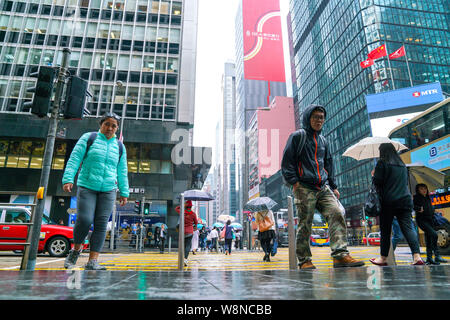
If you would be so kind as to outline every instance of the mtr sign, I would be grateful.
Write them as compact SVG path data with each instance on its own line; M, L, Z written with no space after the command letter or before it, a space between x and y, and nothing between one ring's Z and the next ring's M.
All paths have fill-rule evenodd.
M432 89L432 90L418 91L413 92L413 97L418 97L428 95L437 94L439 93L437 89Z

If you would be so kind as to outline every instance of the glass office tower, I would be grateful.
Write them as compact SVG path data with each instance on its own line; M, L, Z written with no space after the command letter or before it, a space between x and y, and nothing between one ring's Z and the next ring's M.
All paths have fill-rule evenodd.
M347 211L347 215L355 215L354 219L358 219L370 180L370 173L375 164L372 160L358 161L341 156L346 149L364 137L371 135L371 129L364 95L411 86L405 56L391 61L390 66L386 57L376 60L373 68L362 69L359 63L367 59L367 53L386 43L388 54L405 45L413 85L431 82L440 81L444 92L450 92L450 61L448 16L449 12L448 1L440 0L290 0L290 10L292 25L296 81L293 90L294 100L300 112L311 103L323 104L327 110L327 118L323 132L327 138L333 155L336 180L341 192L341 200Z
M41 66L57 66L61 64L63 47L70 48L69 73L89 81L89 90L93 96L86 103L91 115L82 121L72 120L63 120L59 122L48 195L60 197L68 206L67 195L61 189L61 176L66 162L76 142L83 133L98 130L98 117L111 110L124 119L124 142L127 149L131 199L138 199L144 196L155 204L159 201L163 202L164 210L169 216L173 213L172 206L177 200L179 193L204 180L205 167L174 166L171 157L171 150L178 141L172 141L172 133L177 129L184 129L191 132L188 143L192 141L192 129L194 121L198 4L198 0L39 0L18 1L0 0L0 123L0 189L5 190L35 191L35 185L39 180L48 121L32 115L24 103L32 100L32 94L25 90L37 81L29 76ZM48 208L58 208L57 202ZM24 175L22 179L10 179Z

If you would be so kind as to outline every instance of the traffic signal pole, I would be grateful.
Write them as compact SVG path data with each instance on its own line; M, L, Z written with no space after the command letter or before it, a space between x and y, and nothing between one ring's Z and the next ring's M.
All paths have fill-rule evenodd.
M34 271L36 263L37 252L40 239L40 233L48 183L51 167L55 141L57 129L57 125L62 95L64 87L69 58L71 51L67 48L63 48L63 54L62 63L59 69L57 82L56 86L54 103L49 122L48 134L47 137L39 186L44 188L44 195L42 200L38 200L33 219L33 225L31 226L30 239L30 246L28 252L29 255L26 270Z

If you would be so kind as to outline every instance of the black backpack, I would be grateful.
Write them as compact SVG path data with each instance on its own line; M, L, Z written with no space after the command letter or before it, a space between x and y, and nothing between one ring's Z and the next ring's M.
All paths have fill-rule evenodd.
M84 158L86 158L88 152L93 143L97 137L98 132L91 132L88 140L85 154ZM119 159L118 163L119 165L123 152L124 145L123 144L120 140L116 139L119 147Z

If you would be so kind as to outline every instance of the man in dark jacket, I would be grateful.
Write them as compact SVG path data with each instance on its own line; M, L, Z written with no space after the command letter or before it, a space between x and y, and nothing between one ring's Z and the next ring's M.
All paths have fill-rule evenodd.
M325 217L329 225L330 248L335 268L363 266L365 262L356 260L350 256L347 247L346 224L337 199L341 196L333 179L333 167L332 158L325 138L320 134L325 121L326 111L324 107L319 105L310 105L303 113L302 126L303 128L291 134L286 144L281 165L282 173L286 182L293 186L294 200L299 216L299 223L296 242L297 246L296 252L299 263L301 269L316 269L311 260L312 255L309 246L314 210L319 210Z

